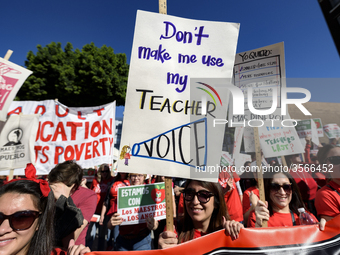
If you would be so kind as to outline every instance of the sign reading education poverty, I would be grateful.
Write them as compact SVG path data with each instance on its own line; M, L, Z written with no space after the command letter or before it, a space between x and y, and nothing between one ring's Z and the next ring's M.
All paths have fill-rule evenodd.
M124 222L120 225L126 225L137 224L146 222L146 218L152 217L157 220L166 219L165 189L165 185L163 181L162 183L158 183L142 185L122 187L118 187L118 194L117 199L118 207L118 211Z
M53 100L47 100L43 101L15 101L11 104L8 115L29 114L40 114L38 131L35 138L35 158L37 174L48 174L51 169L57 164L69 160L76 160L83 168L87 168L104 163L112 163L115 127L115 102L100 106L94 107L68 107L60 103Z
M259 137L261 148L265 157L265 158L282 156L289 155L304 153L304 149L300 141L296 131L292 122L293 121L286 121L287 125L292 127L285 127L281 126L279 122L266 121L263 126L258 128Z
M7 170L26 167L27 163L33 163L34 165L35 159L34 144L38 128L39 122L39 114L27 115L21 115L11 115L6 122L1 132L0 139L0 170Z
M239 29L239 24L232 23L192 20L154 13L138 11L137 16L131 57L120 152L119 171L124 172L137 171L141 173L216 181L218 177L217 173L211 174L203 170L206 166L219 164L223 141L224 125L213 126L213 119L226 119L229 91L223 89L223 84L231 80ZM203 171L197 174L196 167L202 167ZM213 79L207 78L221 78L224 82Z
M281 113L281 88L286 88L285 77L285 72L284 49L283 43L276 44L257 49L236 54L234 70L234 85L243 91L244 97L244 103L245 115L235 115L231 102L230 101L229 114L229 118L228 125L234 127L242 123L250 121L254 119L268 120L283 120ZM277 109L271 114L266 114L265 111L273 108ZM251 99L252 104L248 106L248 98ZM255 114L256 111L261 111L261 113ZM277 103L273 104L274 98ZM245 126L252 126L246 124Z
M32 71L26 69L11 62L0 57L0 121L6 121L7 113L8 108L9 108L11 103L24 82L31 73L32 75Z

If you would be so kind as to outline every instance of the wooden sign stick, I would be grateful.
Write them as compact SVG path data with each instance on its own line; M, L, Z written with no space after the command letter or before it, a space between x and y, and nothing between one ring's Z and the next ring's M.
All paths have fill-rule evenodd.
M255 143L256 159L257 169L257 173L258 181L257 179L258 184L260 199L262 202L266 201L265 196L264 184L263 180L262 165L262 161L261 148L259 138L258 127L254 127L254 135ZM268 227L268 225L267 221L264 221L263 219L262 227Z
M5 60L9 60L9 59L11 56L13 52L12 50L8 50L4 58ZM12 180L13 178L14 173L14 169L10 169L10 172L8 177L8 181Z
M166 227L167 231L174 231L173 228L173 207L172 188L172 178L170 177L165 177L165 190L166 210ZM159 0L159 13L167 15L167 9L166 0Z

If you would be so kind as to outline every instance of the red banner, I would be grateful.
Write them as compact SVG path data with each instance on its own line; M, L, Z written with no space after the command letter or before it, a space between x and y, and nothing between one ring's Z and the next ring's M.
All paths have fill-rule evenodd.
M238 239L233 241L230 237L225 235L223 230L222 230L168 249L147 251L119 252L122 255L145 255L149 254L154 255L191 254L248 254L313 254L339 254L340 244L340 218L339 216L328 222L324 231L320 231L318 225L289 227L267 228L250 228L242 229ZM117 252L93 252L86 254L103 255L115 254Z

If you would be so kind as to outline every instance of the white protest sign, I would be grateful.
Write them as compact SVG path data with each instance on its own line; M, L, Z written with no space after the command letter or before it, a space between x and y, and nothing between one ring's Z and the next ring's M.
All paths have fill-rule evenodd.
M238 173L242 174L245 170L243 167L246 161L247 163L247 161L251 162L251 156L248 154L239 153L237 157L233 159L235 160L235 166L238 171Z
M314 122L315 122L319 138L320 137L324 137L323 131L323 127L322 123L321 118L313 118Z
M24 82L31 73L32 75L32 71L26 69L11 62L0 57L0 121L6 121L7 112L10 105L19 90Z
M242 123L249 120L261 118L264 121L269 119L278 120L283 120L283 116L281 116L281 88L286 87L285 75L284 47L283 43L279 43L272 45L236 54L234 70L234 84L244 92L244 103L245 115L233 115L233 111L232 102L230 101L228 126L236 126L236 123ZM252 88L252 104L255 109L259 110L271 108L273 103L273 89L277 88L277 105L273 105L277 110L271 114L260 114L261 116L254 114L249 110L248 102L248 88Z
M162 183L158 183L142 185L121 187L118 188L117 203L117 211L123 219L123 223L120 225L126 225L137 224L146 222L146 218L152 217L157 220L166 219L165 189L165 185L163 181Z
M282 156L287 155L299 154L304 152L304 149L300 141L294 126L290 121L286 121L287 125L292 127L285 127L281 126L279 122L278 123L274 122L266 121L264 125L258 128L260 142L261 148L265 157L265 158Z
M221 165L224 166L230 166L234 164L234 160L233 159L229 153L225 151L222 151L221 158Z
M328 124L323 126L324 132L325 132L327 137L330 139L336 138L340 137L340 129L338 125L333 123L332 124Z
M316 124L313 120L312 118L311 123L311 130L312 132L311 139L314 144L318 145L320 144L319 139L319 137L317 128Z
M254 133L254 129L255 128L247 126L249 127L244 127L244 132L243 136L244 146L245 152L255 152L255 144Z
M26 167L27 163L35 163L35 157L34 144L38 128L39 122L39 114L28 115L24 115L13 115L9 117L1 133L0 138L0 170L6 170Z
M229 95L229 90L221 91L221 82L213 81L203 78L212 78L231 79L239 28L239 24L231 23L190 20L167 15L138 11L137 16L131 57L123 126L120 153L121 157L118 161L119 172L129 172L138 170L139 173L217 181L218 174L201 173L195 176L197 166L219 165L225 125L220 125L214 127L212 121L216 118L225 119ZM195 80L195 77L203 77Z
M112 164L115 129L115 102L100 106L94 107L68 107L60 103L53 100L47 100L43 101L16 101L12 102L8 115L29 114L37 113L41 115L39 118L39 127L35 137L36 141L34 146L35 152L35 158L37 173L38 175L47 174L57 164L69 160L76 160L78 164L84 168L88 168L105 163Z
M237 156L240 152L242 140L243 133L244 131L244 127L239 126L241 127L235 127L234 140L233 157L234 158L238 157Z

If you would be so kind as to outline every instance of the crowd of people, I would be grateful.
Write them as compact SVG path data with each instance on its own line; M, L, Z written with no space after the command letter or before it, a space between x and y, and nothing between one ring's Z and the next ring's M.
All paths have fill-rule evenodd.
M26 169L26 177L4 182L0 189L0 254L84 254L91 251L120 251L162 249L188 241L222 229L233 239L237 239L242 228L263 227L263 223L267 221L268 227L283 227L301 225L299 214L302 210L308 213L313 223L320 225L320 230L324 229L326 222L337 216L340 212L340 147L330 144L320 147L316 158L305 155L306 162L302 162L301 155L293 155L286 157L290 171L281 170L265 172L264 177L265 202L260 200L256 173L251 171L245 173L240 177L232 171L221 171L218 183L188 179L173 178L174 231L167 231L164 220L159 221L150 216L145 222L134 225L121 225L123 221L117 209L117 188L165 181L163 176L149 176L139 173L122 173L112 176L109 165L105 164L100 166L92 183L86 183L83 177L83 170L75 161L66 161L55 166L46 178L36 178L34 165L29 164ZM315 166L320 165L324 167L323 175L316 175L309 170L313 158ZM91 221L94 214L100 215L99 222ZM252 162L246 162L245 167L251 168ZM280 164L276 161L268 163L274 166ZM306 155L310 144L307 140Z

